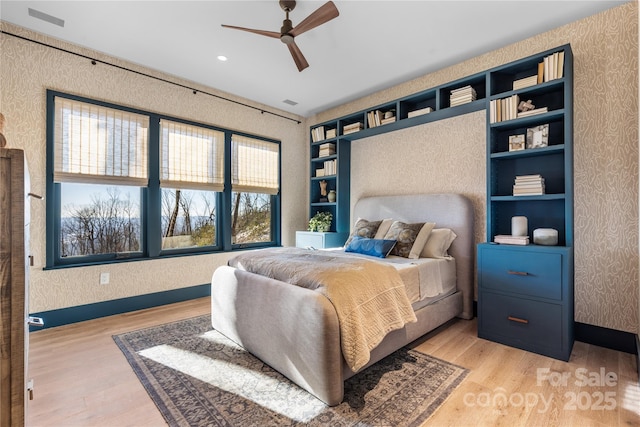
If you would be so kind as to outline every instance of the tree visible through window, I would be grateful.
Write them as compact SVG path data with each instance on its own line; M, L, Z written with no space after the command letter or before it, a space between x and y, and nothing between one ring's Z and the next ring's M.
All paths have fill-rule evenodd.
M90 100L53 91L47 91L48 123L52 123L47 132L47 196L53 209L47 209L47 266L102 262L123 258L154 258L162 255L233 249L235 244L245 247L279 244L279 214L280 144L275 141Z

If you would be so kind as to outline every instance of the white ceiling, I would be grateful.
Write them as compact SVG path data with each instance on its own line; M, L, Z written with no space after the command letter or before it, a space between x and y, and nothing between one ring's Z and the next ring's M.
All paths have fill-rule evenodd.
M302 116L308 116L346 102L521 40L629 1L594 0L580 1L517 0L505 1L372 1L364 0L334 1L340 13L339 17L297 37L296 42L311 66L299 73L287 49L279 40L241 31L222 28L222 24L279 32L285 15L276 0L250 1L12 1L0 0L0 19L60 39L237 95ZM294 26L322 5L325 1L298 1L297 7L289 14ZM65 21L64 28L28 15L28 7ZM221 62L215 58L219 55L227 56L229 61ZM286 99L298 102L295 107L282 102Z

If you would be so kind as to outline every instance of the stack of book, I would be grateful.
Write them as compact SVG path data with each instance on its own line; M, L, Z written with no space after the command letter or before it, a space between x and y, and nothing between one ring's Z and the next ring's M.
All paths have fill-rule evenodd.
M312 141L314 142L321 141L325 139L326 139L324 126L319 126L317 127L312 129Z
M334 155L336 152L334 143L324 143L319 146L319 153L318 157L324 157L332 155Z
M423 108L415 110L408 112L408 113L407 117L410 118L418 116L425 114L427 114L433 111L433 108L431 107L426 107L424 108Z
M534 115L539 114L546 113L548 110L547 106L534 109L520 112L517 113L517 118L525 117Z
M327 139L331 138L335 138L336 136L336 130L335 128L331 128L326 130L326 137Z
M538 76L536 75L532 75L532 76L515 80L513 83L513 90L518 90L538 84Z
M343 134L346 135L356 132L357 132L363 129L363 125L362 122L356 122L356 123L345 125L343 129Z
M368 127L371 128L375 127L389 123L395 122L396 119L393 111L389 111L384 113L379 110L374 110L367 113Z
M527 236L500 235L499 235L494 236L494 243L506 244L521 245L529 245L529 237Z
M518 117L518 106L520 102L520 97L516 94L509 97L490 101L490 122L493 123L514 119Z
M546 82L563 77L564 61L564 51L556 52L543 58L543 62L538 64L538 83Z
M450 98L450 106L452 107L468 103L476 100L477 95L475 90L472 86L468 85L451 91Z
M323 173L324 171L324 176L335 175L337 170L337 163L336 159L332 159L334 160L328 160L324 162L324 166Z
M541 175L537 174L531 175L524 175L516 176L514 185L513 186L513 196L536 195L541 195L545 194L545 183L544 179Z
M392 123L396 121L395 113L390 111L385 113L383 118L381 120L381 125L386 125L384 124Z

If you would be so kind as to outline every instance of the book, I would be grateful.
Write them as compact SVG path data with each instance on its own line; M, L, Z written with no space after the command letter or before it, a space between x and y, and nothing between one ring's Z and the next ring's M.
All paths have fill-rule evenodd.
M557 78L563 78L564 62L564 51L560 51L562 52L559 52L557 70Z
M386 118L385 118L381 120L381 124L384 125L390 123L392 123L396 121L396 117L394 116Z
M548 112L548 108L546 107L540 107L535 109L521 112L518 112L517 115L518 118L530 116L544 113Z
M516 80L513 83L513 90L518 90L538 84L538 78L537 74L532 76Z
M325 135L327 139L331 138L335 138L336 136L336 129L334 128L330 129L327 129L326 131L326 135Z
M346 135L352 133L357 132L363 129L363 125L362 122L356 122L356 123L345 125L343 129L343 134Z
M416 110L410 111L407 116L407 118L410 118L425 114L427 114L433 111L432 107L426 107Z
M525 245L529 245L529 237L527 236L500 235L499 235L494 236L494 242L504 244Z
M312 129L312 141L315 142L320 141L326 139L325 136L324 126L318 126L318 127Z
M543 83L544 79L544 63L542 62L541 61L538 65L537 84Z

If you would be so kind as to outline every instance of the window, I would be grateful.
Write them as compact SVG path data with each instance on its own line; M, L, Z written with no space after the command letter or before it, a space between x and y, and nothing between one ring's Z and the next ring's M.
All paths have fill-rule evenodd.
M223 132L161 119L160 124L161 153L161 174L160 178L162 205L162 250L189 247L215 246L217 242L216 231L216 192L224 192L224 136Z
M280 146L279 142L205 125L95 101L48 90L47 151L47 267L88 264L127 259L144 259L279 244L279 218Z
M233 134L232 139L232 178L232 223L231 232L233 244L244 244L260 242L268 242L273 241L271 221L272 210L270 198L278 192L279 174L279 148L277 144Z

